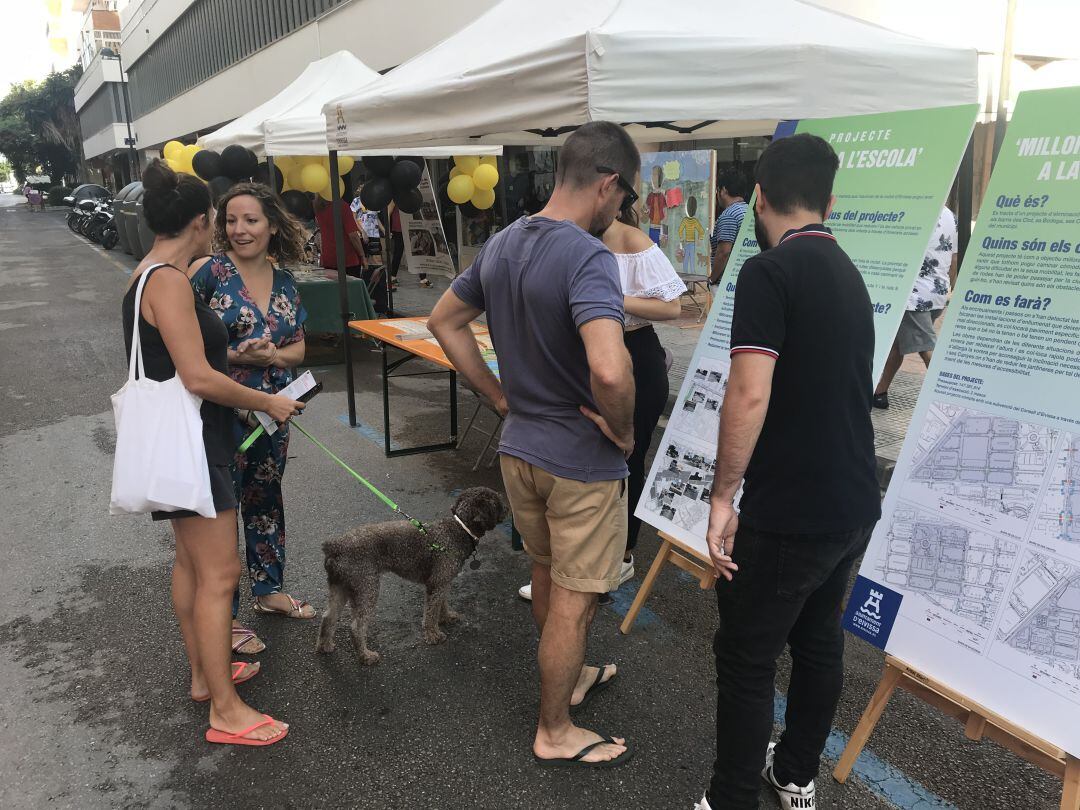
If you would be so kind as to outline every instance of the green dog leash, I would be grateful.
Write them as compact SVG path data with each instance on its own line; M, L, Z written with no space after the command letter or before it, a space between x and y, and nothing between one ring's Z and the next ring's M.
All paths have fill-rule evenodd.
M360 475L316 438L309 433L293 419L289 423L299 431L362 484L385 504L415 526L421 533L426 534L426 530L422 522L412 517L405 512L394 502L366 479ZM240 446L240 452L246 451L251 445L264 431L263 427L259 425Z

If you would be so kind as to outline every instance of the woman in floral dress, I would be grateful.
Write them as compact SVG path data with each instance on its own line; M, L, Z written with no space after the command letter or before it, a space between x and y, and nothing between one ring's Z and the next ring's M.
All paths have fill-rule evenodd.
M227 325L230 339L228 358L230 376L245 386L274 394L293 382L293 370L305 356L304 310L292 275L278 264L298 262L304 253L301 228L272 191L262 184L242 183L233 187L219 200L215 224L214 245L219 252L192 265L191 282L196 292ZM246 557L256 612L308 619L317 615L312 605L294 598L283 590L286 534L281 483L288 449L289 431L285 424L272 437L264 434L244 453L237 453L233 472L246 542ZM249 653L261 651L264 646L251 631L234 624L234 651ZM237 447L253 428L238 417L233 428ZM234 620L239 604L239 586L233 604Z

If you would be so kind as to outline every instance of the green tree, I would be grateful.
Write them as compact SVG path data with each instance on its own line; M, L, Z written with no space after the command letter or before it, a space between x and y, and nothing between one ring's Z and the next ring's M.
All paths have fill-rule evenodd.
M82 73L81 66L77 65L60 73L51 73L41 82L29 81L12 85L8 93L0 102L0 151L7 157L20 180L40 169L59 184L65 177L74 178L82 159L81 135L74 107L74 87Z

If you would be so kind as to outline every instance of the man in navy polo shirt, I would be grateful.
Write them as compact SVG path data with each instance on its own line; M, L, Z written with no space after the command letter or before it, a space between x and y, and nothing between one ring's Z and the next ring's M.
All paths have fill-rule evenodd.
M633 189L641 166L638 151L625 131L614 123L594 122L578 127L561 148L554 192L542 211L520 219L487 241L473 263L441 298L427 324L459 372L506 416L499 445L502 476L517 526L531 560L532 610L539 632L540 716L532 751L539 764L606 767L624 764L633 753L624 740L574 725L568 713L616 675L615 665L585 666L585 639L600 595L618 587L627 532L626 458L634 447L633 419L634 385L631 362L623 340L623 299L617 260L598 238L638 198ZM483 361L469 323L484 312L499 362L500 379L496 379Z
M870 299L860 273L823 223L828 217L838 159L823 139L804 134L773 141L757 163L756 235L763 252L747 261L739 274L734 300L729 381L722 410L707 540L716 570L720 626L714 641L717 676L717 755L710 787L699 809L757 808L761 780L777 792L784 810L815 808L814 780L843 684L841 606L852 566L864 551L880 510L870 410L874 332ZM789 645L792 664L784 731L775 747L771 742L776 659ZM743 485L738 514L732 502Z

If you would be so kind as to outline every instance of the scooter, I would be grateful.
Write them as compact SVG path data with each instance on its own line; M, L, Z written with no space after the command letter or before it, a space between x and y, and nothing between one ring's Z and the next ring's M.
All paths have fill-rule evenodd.
M115 223L111 205L111 201L102 199L96 202L84 229L84 233L89 240L95 243L102 244L105 231L111 227L115 230Z

